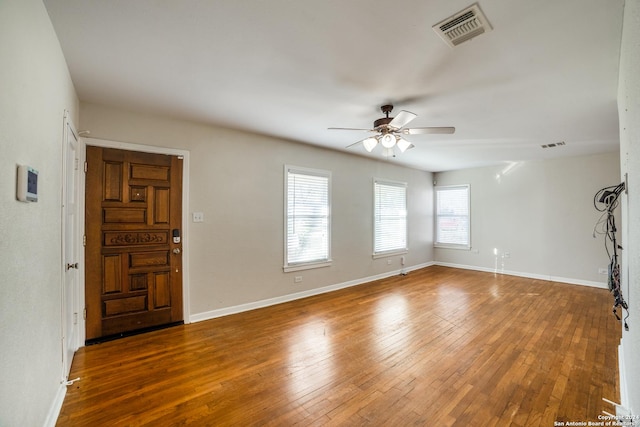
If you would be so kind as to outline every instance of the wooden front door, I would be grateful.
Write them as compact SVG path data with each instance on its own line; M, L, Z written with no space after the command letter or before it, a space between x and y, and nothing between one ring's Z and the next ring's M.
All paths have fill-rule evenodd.
M85 204L86 238L85 261L86 341L121 333L183 321L182 298L182 211L182 160L175 156L87 146L87 166Z

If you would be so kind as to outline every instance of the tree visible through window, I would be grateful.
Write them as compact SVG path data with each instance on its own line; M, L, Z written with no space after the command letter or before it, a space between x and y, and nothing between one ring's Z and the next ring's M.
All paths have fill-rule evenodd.
M470 192L469 185L459 185L457 186L444 186L435 188L436 219L435 230L435 246L470 249Z
M285 271L328 265L330 258L330 174L331 172L286 166L285 192L286 202L285 225L286 229L285 244Z

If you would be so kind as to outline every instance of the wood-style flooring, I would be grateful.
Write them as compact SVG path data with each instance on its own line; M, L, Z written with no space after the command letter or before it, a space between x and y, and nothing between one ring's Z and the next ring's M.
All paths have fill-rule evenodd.
M362 426L553 426L555 422L597 421L603 410L614 413L615 409L601 398L619 401L617 348L622 327L611 313L612 298L607 290L503 275L433 266L411 273L271 307L126 338L79 349L74 359L70 378L81 378L69 386L57 426Z

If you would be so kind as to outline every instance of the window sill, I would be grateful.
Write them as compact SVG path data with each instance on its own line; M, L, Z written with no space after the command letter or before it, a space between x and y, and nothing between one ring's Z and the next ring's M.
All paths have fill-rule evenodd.
M434 244L434 248L445 249L465 250L467 251L471 250L471 246L462 245L440 244Z
M282 267L284 272L291 272L304 270L311 269L327 267L332 265L332 261L330 259L329 261L317 262L315 263L297 264Z
M374 253L372 256L373 259L383 258L393 256L406 254L408 253L408 249L403 249L401 250L397 250L378 253Z

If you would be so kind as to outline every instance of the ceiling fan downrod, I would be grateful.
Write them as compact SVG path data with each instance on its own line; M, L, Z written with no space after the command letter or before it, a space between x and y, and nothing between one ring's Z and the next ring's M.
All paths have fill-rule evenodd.
M389 104L386 104L381 106L381 110L386 116L386 117L378 119L374 121L374 128L377 129L381 127L381 126L385 126L381 129L386 129L386 126L384 125L388 125L393 119L393 117L389 117L389 115L393 109L393 105Z

